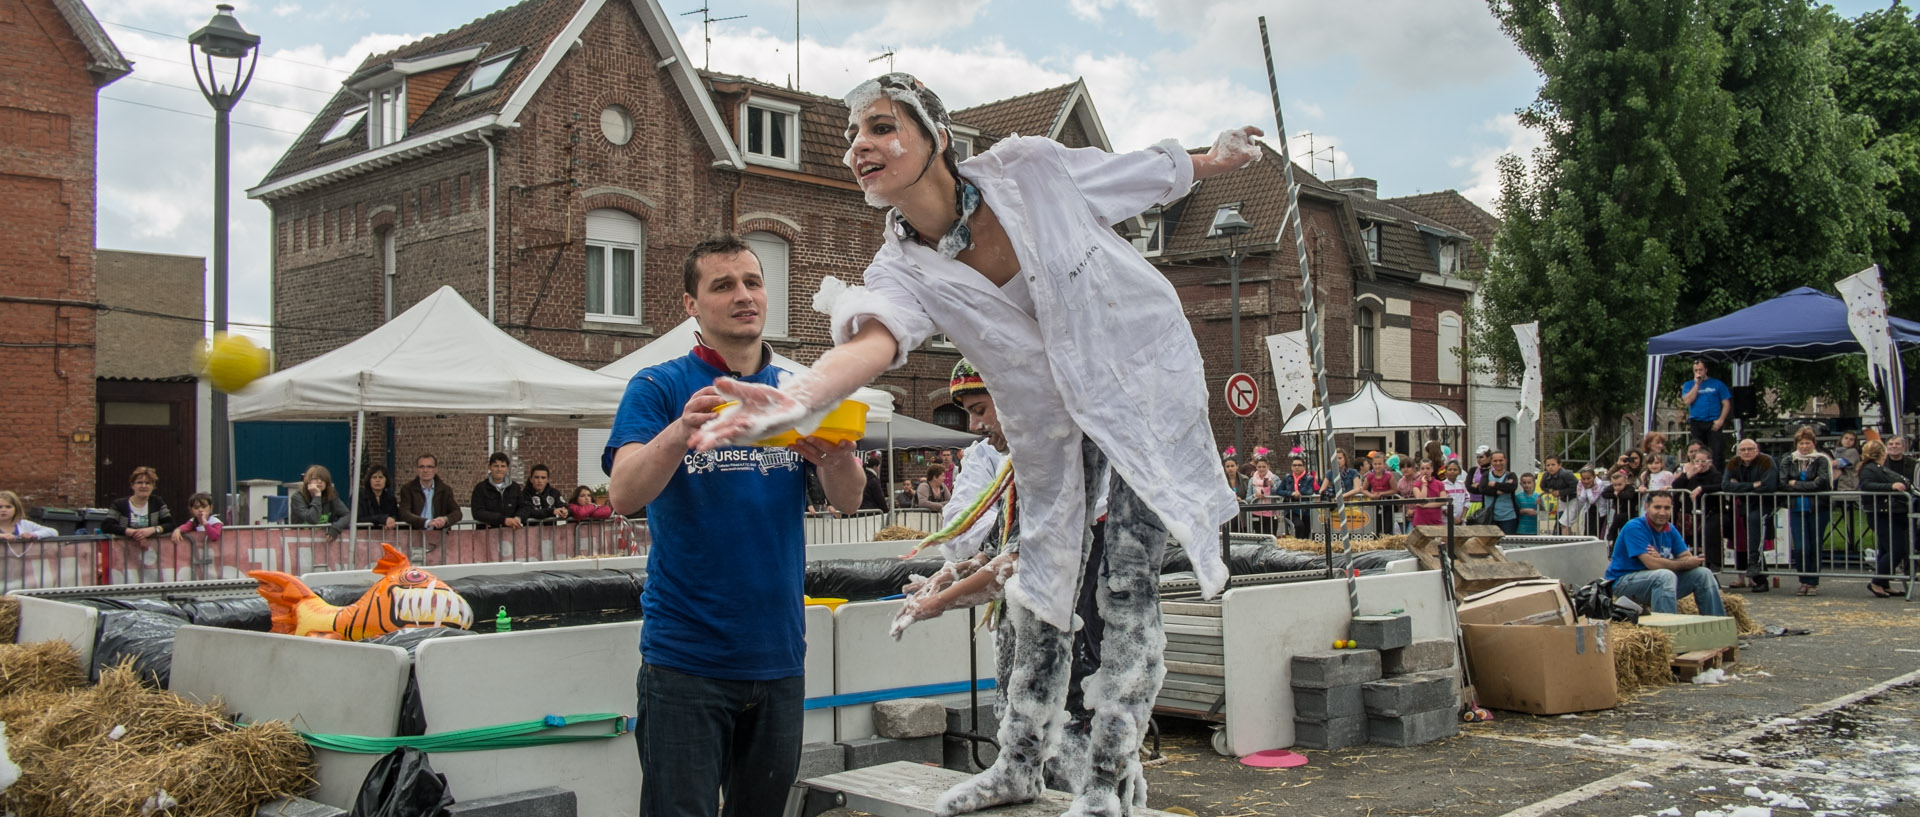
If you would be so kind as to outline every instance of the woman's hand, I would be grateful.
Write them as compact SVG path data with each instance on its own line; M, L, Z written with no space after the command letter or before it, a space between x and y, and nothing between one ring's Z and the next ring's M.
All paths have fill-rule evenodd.
M724 378L716 381L713 387L721 402L738 401L738 405L724 414L705 422L692 436L690 445L694 450L707 451L726 445L746 443L769 436L779 430L789 428L808 414L808 408L792 395L770 386Z
M137 541L143 542L157 530L154 528L146 527L131 529L128 534Z
M1195 181L1237 169L1260 159L1263 154L1261 148L1253 142L1253 138L1265 135L1262 130L1254 126L1245 126L1241 128L1223 131L1207 153L1193 158Z
M390 517L384 523L383 529L391 531L397 528L397 520Z

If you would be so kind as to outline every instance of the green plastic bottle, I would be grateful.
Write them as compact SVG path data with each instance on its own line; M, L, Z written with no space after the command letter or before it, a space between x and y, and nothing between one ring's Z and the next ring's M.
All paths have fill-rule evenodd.
M511 620L504 606L499 606L496 618L496 632L508 632L512 630Z

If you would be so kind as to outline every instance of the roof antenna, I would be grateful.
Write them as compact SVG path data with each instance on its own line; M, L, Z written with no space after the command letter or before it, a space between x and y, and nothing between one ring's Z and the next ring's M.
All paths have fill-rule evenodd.
M704 37L703 70L710 70L711 34L711 23L716 22L746 18L746 14L720 18L711 18L710 2L698 9L684 13L679 16L688 16L694 14L702 15Z
M896 53L893 47L883 46L886 50L881 54L869 60L870 64L883 59L887 60L888 64L888 73L894 73L894 61Z
M1317 165L1320 160L1320 154L1326 154L1325 160L1329 165L1329 174L1322 179L1333 179L1338 177L1336 146L1330 145L1324 148L1316 149L1314 143L1314 134L1310 131L1304 131L1297 135L1306 137L1309 144L1307 154L1309 162L1308 172L1317 174Z

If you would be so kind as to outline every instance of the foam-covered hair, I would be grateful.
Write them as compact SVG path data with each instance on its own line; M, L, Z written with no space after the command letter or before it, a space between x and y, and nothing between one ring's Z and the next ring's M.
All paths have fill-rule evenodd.
M856 115L879 99L885 97L909 108L920 125L937 140L938 135L944 133L950 134L951 119L940 98L922 82L910 74L903 72L892 72L861 83L848 93L844 99L851 115Z

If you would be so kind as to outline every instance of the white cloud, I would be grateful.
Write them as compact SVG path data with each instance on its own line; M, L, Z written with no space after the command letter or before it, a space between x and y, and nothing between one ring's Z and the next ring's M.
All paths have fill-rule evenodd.
M287 17L300 12L302 8L299 4L293 3L282 3L272 8L272 13L280 17Z
M1482 122L1478 128L1480 132L1491 135L1494 144L1483 142L1475 147L1470 155L1452 157L1448 165L1466 170L1461 190L1462 194L1490 211L1496 207L1500 192L1498 159L1505 155L1516 155L1530 162L1534 151L1546 144L1541 132L1522 126L1516 114L1501 114Z

